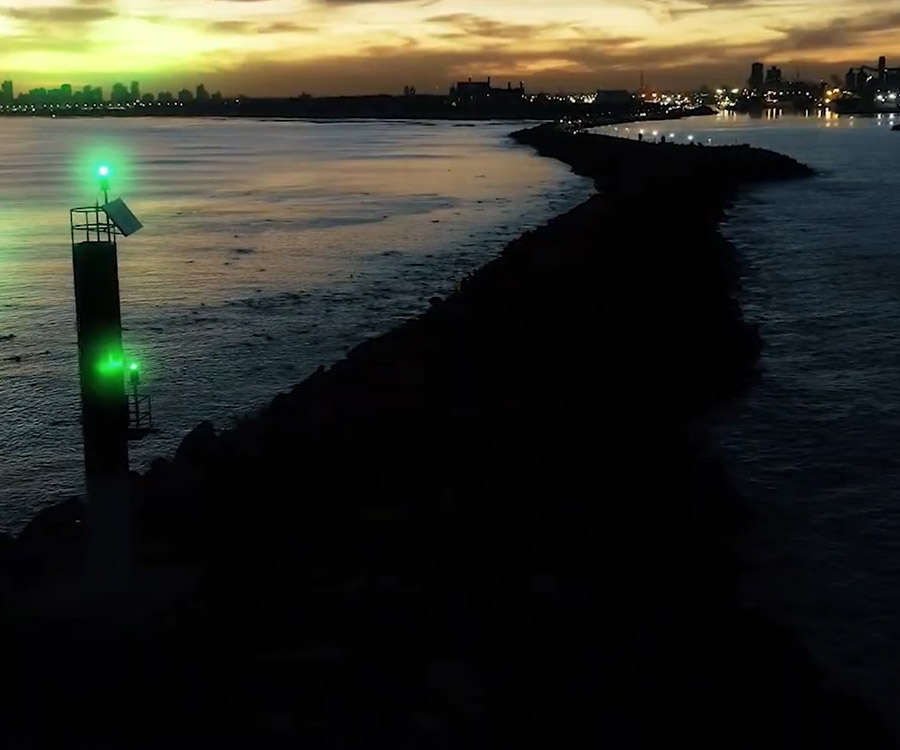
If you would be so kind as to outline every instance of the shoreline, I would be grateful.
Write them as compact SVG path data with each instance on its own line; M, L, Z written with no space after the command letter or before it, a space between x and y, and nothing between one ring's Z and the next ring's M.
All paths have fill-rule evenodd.
M808 176L809 170L784 156L752 148L662 145L567 133L546 125L515 134L516 139L594 179L601 194L518 239L425 314L355 348L346 359L313 376L222 435L202 424L184 440L173 461L160 460L136 483L142 568L190 571L195 582L165 617L112 641L135 659L129 681L142 700L134 719L160 707L154 691L169 685L165 704L190 705L190 691L171 678L199 662L210 700L207 716L267 740L298 739L365 747L377 725L380 740L431 746L489 745L537 735L551 741L589 731L624 747L695 745L699 737L746 748L775 743L824 747L891 747L877 719L861 702L824 687L823 678L791 634L735 607L733 539L743 523L734 491L703 421L754 381L761 342L736 303L736 258L717 228L729 198L748 182ZM12 577L10 598L78 564L81 528L77 507L70 503L40 514L15 542L0 545L0 555L26 573ZM5 641L25 644L10 661L25 685L59 684L59 663L76 670L92 635L77 627L36 629L62 640L49 650L30 620L3 621ZM19 706L23 737L40 724L41 708ZM89 696L105 695L100 673L79 686ZM46 712L69 710L65 690ZM270 704L291 721L269 724ZM216 654L229 652L229 669L217 669Z

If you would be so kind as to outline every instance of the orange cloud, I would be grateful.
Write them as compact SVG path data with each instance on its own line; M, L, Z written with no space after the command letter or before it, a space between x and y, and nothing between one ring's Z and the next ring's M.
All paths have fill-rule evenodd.
M555 0L496 0L488 5L478 0L7 0L0 12L0 75L14 77L19 86L63 83L109 85L114 79L141 79L146 86L179 87L202 80L227 92L265 95L398 92L408 83L423 91L443 91L455 78L492 74L499 79L525 80L531 90L635 86L641 69L652 85L676 87L743 81L750 63L757 58L793 70L798 65L808 77L826 77L849 66L873 61L881 54L900 59L900 37L894 32L900 19L900 0L882 0L877 10L860 0Z

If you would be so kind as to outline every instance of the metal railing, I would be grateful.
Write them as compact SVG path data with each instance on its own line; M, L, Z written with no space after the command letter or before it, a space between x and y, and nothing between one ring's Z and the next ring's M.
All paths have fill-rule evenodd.
M128 435L129 439L139 439L154 431L152 409L152 403L150 395L141 395L136 392L127 395L128 407Z
M116 243L116 236L121 233L110 219L102 206L97 206L77 207L70 210L70 223L73 246L79 241ZM82 236L78 241L75 236Z

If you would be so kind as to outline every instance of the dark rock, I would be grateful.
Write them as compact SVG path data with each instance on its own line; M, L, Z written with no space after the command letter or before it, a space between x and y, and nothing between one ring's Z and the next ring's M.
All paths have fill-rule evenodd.
M187 464L196 463L201 464L205 463L214 455L216 438L216 430L211 422L204 421L192 430L183 440L176 451L175 458L176 462Z

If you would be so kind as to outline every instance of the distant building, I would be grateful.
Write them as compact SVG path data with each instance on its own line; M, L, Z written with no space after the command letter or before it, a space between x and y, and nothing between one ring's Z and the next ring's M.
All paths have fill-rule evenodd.
M130 91L124 84L116 82L112 89L110 101L115 104L127 104L130 98Z
M138 81L132 81L131 84L130 93L131 101L135 102L140 100L141 96L140 91L140 85Z
M193 102L194 98L193 94L190 90L186 89L182 89L178 95L178 100L183 103L188 103Z
M748 86L751 91L759 91L763 88L764 80L764 64L760 62L756 62L752 64L751 75L748 81Z
M766 86L781 86L783 79L782 70L776 66L772 66L766 71L765 82Z
M878 91L889 91L900 94L900 67L888 67L886 56L880 56L877 67L865 66L858 68L850 68L845 77L845 88L850 91L861 95Z
M619 107L630 104L634 102L634 96L626 90L597 90L595 101L596 105Z
M205 85L201 83L196 88L196 101L199 103L206 103L210 101L210 96L208 92L205 87Z
M469 103L485 103L489 101L498 102L522 99L525 94L524 83L520 81L518 88L513 88L512 83L508 83L506 88L493 88L491 82L491 76L485 81L473 81L471 77L466 81L457 82L450 90L450 97L458 102Z
M13 82L10 80L5 80L0 85L0 104L12 104L14 100L14 93Z
M148 92L142 95L141 100L144 104L153 104L155 100L154 94Z

